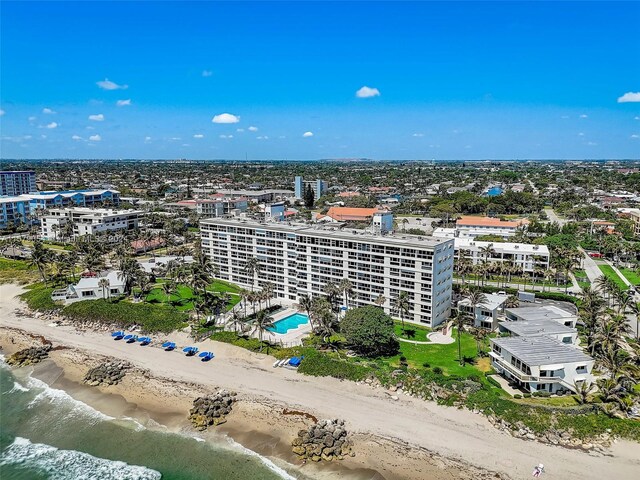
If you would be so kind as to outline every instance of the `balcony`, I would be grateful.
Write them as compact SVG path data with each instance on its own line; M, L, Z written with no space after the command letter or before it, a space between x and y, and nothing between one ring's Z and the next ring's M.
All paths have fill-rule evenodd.
M563 380L559 377L544 376L546 377L528 375L509 363L504 361L503 357L492 351L489 354L496 366L506 371L514 377L523 382L546 383L557 383Z

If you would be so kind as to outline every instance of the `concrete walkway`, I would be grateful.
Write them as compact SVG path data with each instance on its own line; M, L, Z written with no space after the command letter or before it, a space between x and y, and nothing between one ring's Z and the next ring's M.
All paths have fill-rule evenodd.
M632 285L628 280L617 267L607 260L605 260L605 263L611 267L614 271L622 280L627 286L627 287L631 287Z
M578 250L582 253L583 257L583 266L588 278L592 285L594 284L597 279L603 275L597 264L594 259L590 257L582 247L578 247Z

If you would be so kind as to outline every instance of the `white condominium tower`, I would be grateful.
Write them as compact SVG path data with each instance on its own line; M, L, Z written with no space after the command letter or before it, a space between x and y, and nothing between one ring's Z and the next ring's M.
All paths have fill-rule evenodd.
M260 285L269 282L274 284L276 297L297 301L303 293L313 297L323 295L323 287L330 282L337 283L348 277L354 290L348 295L350 307L375 304L384 300L382 306L386 312L397 318L400 314L393 307L395 298L402 292L407 292L410 306L409 311L404 317L406 321L434 327L446 320L450 313L454 250L454 239L415 236L402 234L374 235L361 230L342 229L334 225L327 227L317 225L260 223L252 221L216 218L201 220L200 225L203 251L219 269L219 277L246 287ZM259 271L253 278L244 267L250 257L259 260Z

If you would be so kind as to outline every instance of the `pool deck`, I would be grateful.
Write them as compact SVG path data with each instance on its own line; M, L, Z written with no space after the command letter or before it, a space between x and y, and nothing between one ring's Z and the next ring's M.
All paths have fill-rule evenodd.
M294 329L292 329L283 334L268 331L263 333L263 339L273 343L282 344L285 346L293 346L302 344L302 339L310 333L311 333L311 327L309 323L305 323ZM287 317L299 313L307 314L290 307L272 316L272 318L274 323Z

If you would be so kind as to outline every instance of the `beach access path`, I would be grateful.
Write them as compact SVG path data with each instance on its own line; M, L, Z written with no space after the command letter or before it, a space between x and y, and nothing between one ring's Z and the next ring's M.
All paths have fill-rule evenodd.
M371 434L426 449L439 455L503 474L514 479L530 478L533 465L544 462L548 477L575 480L615 478L619 480L635 479L640 468L639 446L633 442L619 441L605 454L568 449L515 438L493 427L484 416L401 395L396 402L382 389L373 389L367 385L325 377L307 377L290 369L272 369L273 357L246 351L238 347L209 340L196 344L201 350L214 351L216 358L206 364L177 352L166 352L161 349L114 341L108 333L78 332L71 326L52 326L39 319L16 315L16 308L24 307L15 297L22 289L14 285L0 285L0 327L18 328L45 337L54 343L128 361L151 372L156 376L213 387L232 389L246 396L269 401L311 413L321 418L343 418L350 431ZM175 341L183 340L173 335Z

